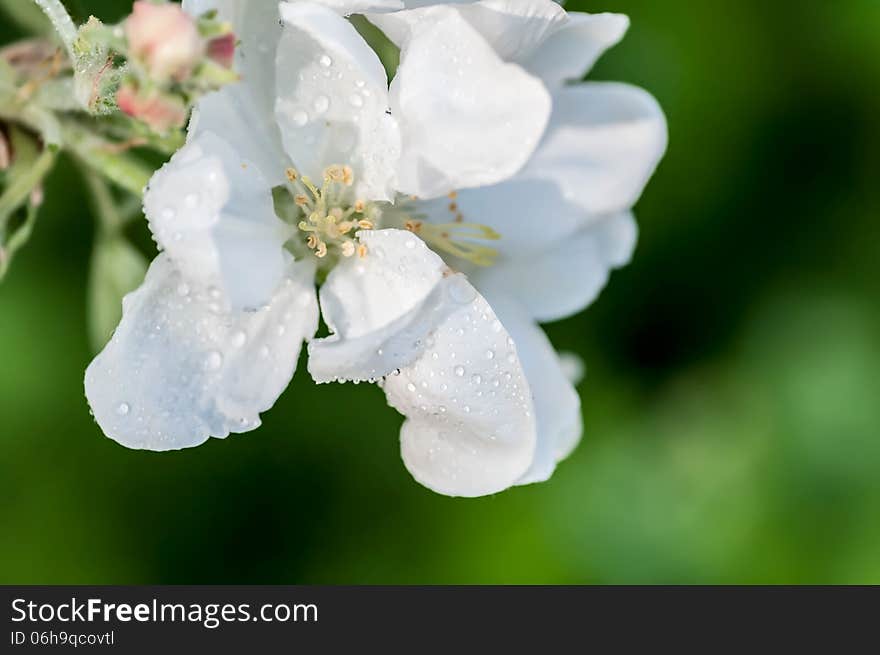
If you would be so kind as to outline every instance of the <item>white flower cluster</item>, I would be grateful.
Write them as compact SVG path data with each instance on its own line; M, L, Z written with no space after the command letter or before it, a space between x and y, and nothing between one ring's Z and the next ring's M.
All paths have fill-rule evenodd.
M215 8L239 38L235 64L242 80L202 99L191 122L187 144L152 179L143 206L161 250L141 287L124 299L124 316L110 343L86 370L86 392L96 420L107 435L131 449L172 450L255 428L290 381L303 343L308 342L309 372L317 382L370 381L382 386L390 404L406 416L401 432L401 458L417 481L442 494L474 497L548 478L582 435L580 401L560 359L537 324L571 315L592 303L613 269L628 262L637 236L631 209L666 148L666 123L658 104L644 91L619 83L578 83L604 50L621 40L629 21L622 15L567 13L553 0L481 0L470 2L428 2L424 0L183 0L193 15ZM346 15L361 13L400 49L400 63L390 84L378 57ZM316 339L320 313L331 334Z

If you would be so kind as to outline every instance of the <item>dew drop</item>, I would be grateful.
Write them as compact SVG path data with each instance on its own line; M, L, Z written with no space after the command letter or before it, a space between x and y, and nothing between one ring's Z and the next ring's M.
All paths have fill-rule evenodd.
M296 126L301 127L305 126L308 121L308 116L306 112L301 110L298 110L293 113L292 118L293 121Z
M185 283L180 283L177 288L177 292L180 296L184 297L190 294L190 287Z
M208 355L205 361L205 366L207 370L218 370L222 365L223 361L223 357L221 353L217 351L211 351Z
M485 356L487 360L493 360L495 357L495 352L490 349L486 351Z
M455 302L462 304L466 304L472 302L476 296L476 292L470 284L461 276L456 276L451 280L448 291L450 298Z
M478 374L474 374L471 378L472 383L476 385L480 385L482 382L482 377Z
M349 99L350 104L355 107L358 108L362 107L364 103L363 97L359 94L352 94Z
M129 414L130 410L130 405L125 402L121 402L116 408L116 413L120 416L124 416Z
M321 113L326 112L330 105L330 101L328 97L324 95L318 95L314 101L313 106L316 112Z
M163 220L168 221L173 220L175 216L175 211L171 208L166 208L162 210L160 215Z
M407 385L407 390L411 392L415 392L416 390L416 388L414 384L410 383L408 384Z
M463 377L465 374L465 370L463 366L456 366L454 369L454 373L459 377Z
M234 332L231 340L234 347L240 348L246 343L247 339L247 334L243 330L239 330Z
M330 56L324 54L319 58L319 62L321 66L327 67L331 66L333 62Z

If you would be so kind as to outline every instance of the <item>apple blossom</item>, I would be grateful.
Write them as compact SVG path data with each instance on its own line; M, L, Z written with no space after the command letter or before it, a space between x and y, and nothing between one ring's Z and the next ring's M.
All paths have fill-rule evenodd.
M257 2L195 0L184 5L192 13L217 8L242 39L236 61L242 80L202 99L190 127L188 142L151 181L143 203L150 227L162 250L141 288L126 297L120 327L86 372L86 393L96 419L106 434L127 447L170 451L255 428L291 379L302 343L309 342L309 372L317 382L377 382L402 415L401 456L418 482L444 495L478 496L546 478L581 437L579 401L558 357L536 323L578 312L596 296L611 269L628 261L636 231L630 210L665 148L665 122L653 98L624 85L564 85L582 76L600 53L624 34L625 17L568 15L551 0L488 0L411 8L425 3L383 1ZM378 58L343 15L365 12L401 49L400 64L390 86ZM316 339L319 310L331 334Z

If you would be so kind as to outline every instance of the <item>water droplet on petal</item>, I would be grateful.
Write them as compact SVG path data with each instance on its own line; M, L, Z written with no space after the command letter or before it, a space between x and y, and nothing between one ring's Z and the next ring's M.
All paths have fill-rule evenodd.
M358 108L362 107L364 103L363 97L359 94L352 94L349 99L350 104L355 107Z
M478 374L474 374L471 378L471 380L473 384L478 385L482 383L482 377Z
M129 414L130 410L130 405L125 402L121 402L116 408L116 413L120 416L124 416Z
M223 357L221 353L217 351L212 351L207 355L205 362L205 368L208 370L218 370L222 365L223 361Z
M234 332L231 339L233 346L240 348L246 343L247 339L247 334L243 330L239 330Z
M319 58L319 62L322 66L327 67L331 66L333 62L333 61L330 56L329 56L325 54Z
M495 352L490 349L486 351L485 356L487 360L493 360L495 357Z
M461 276L456 276L451 281L449 285L448 292L451 299L455 302L461 304L466 304L472 302L476 297L476 292L472 286Z
M456 366L454 369L454 373L459 377L463 377L465 373L465 370L463 366Z
M308 121L308 116L306 112L301 110L298 110L293 113L291 118L296 126L301 127L305 126Z
M326 112L330 105L330 101L328 97L324 95L319 95L314 99L313 106L316 112L321 113Z

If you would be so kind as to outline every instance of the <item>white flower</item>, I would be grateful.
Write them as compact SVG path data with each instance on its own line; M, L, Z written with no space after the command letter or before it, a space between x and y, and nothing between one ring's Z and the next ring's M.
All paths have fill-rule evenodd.
M548 341L535 323L576 312L593 299L612 268L628 260L636 232L629 211L665 147L665 123L651 98L624 85L567 87L562 82L580 77L604 48L623 36L625 17L572 15L548 0L488 1L396 11L399 2L289 2L280 4L281 29L275 4L226 0L217 7L242 40L238 64L244 81L202 100L186 146L153 178L144 201L151 228L164 251L154 262L142 287L125 299L123 319L113 338L86 372L86 394L104 433L129 447L168 451L254 428L291 379L302 341L309 340L309 370L316 381L379 381L392 405L407 417L400 434L403 462L418 481L441 494L476 496L547 477L580 437L579 401ZM401 47L401 64L389 88L379 60L342 14L362 10ZM313 340L319 317L314 281L317 268L326 272L319 305L331 336ZM192 12L211 8L199 1L184 4Z

